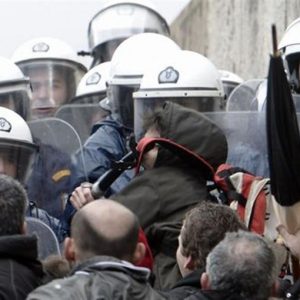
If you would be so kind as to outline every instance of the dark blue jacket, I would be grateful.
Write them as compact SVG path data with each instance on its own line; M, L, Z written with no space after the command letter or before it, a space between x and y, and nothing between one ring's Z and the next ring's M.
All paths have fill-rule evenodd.
M69 155L66 153L50 145L39 143L39 151L34 161L32 168L32 172L30 177L26 184L27 191L29 200L35 203L37 207L43 209L50 215L56 218L61 218L68 196L73 190L75 175L75 167Z

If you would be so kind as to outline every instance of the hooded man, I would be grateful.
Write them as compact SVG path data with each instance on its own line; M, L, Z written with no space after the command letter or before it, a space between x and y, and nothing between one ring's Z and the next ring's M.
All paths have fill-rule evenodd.
M154 272L156 276L155 287L160 288L167 288L172 286L180 276L176 263L176 251L178 244L177 240L185 213L190 209L210 197L206 186L208 178L207 166L204 162L202 167L196 166L178 156L174 153L162 147L155 147L143 155L143 164L146 170L136 178L118 194L112 196L113 199L121 203L133 211L138 217L141 225L147 236L155 257ZM145 137L159 137L167 139L189 150L202 157L211 168L211 172L220 164L226 161L227 151L227 141L222 131L203 114L171 102L165 102L163 108L154 113L145 126L147 129Z

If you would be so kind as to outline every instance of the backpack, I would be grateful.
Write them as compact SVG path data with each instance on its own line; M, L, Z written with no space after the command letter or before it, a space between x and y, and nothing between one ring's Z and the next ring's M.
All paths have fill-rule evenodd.
M221 194L221 199L233 209L236 211L249 230L268 237L274 240L279 235L276 231L277 220L274 209L274 202L275 200L271 193L270 179L256 176L249 172L238 167L234 167L228 164L221 164L217 169L214 175L214 182L216 186Z

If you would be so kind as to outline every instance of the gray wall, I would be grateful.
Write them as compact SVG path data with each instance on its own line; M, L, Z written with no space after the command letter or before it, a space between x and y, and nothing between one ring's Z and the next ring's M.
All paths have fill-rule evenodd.
M225 69L236 73L245 79L266 77L268 71L269 55L272 51L271 28L271 24L276 23L278 42L279 42L285 29L292 21L300 16L300 0L192 0L179 16L174 21L171 26L172 37L184 49L196 51L206 56L220 69Z

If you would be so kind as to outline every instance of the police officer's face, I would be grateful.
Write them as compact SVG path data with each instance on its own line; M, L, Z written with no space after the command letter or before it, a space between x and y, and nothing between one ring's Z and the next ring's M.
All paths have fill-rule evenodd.
M10 176L14 178L16 178L17 174L17 170L16 163L11 157L11 155L7 150L1 151L0 149L0 174L4 174Z
M32 87L32 110L50 110L54 108L59 107L67 101L68 94L67 85L64 76L57 71L52 70L52 72L46 68L39 68L30 70L29 75Z
M3 107L10 109L14 111L16 111L16 109L14 99L12 95L10 94L3 94L1 95L0 96L0 106Z

